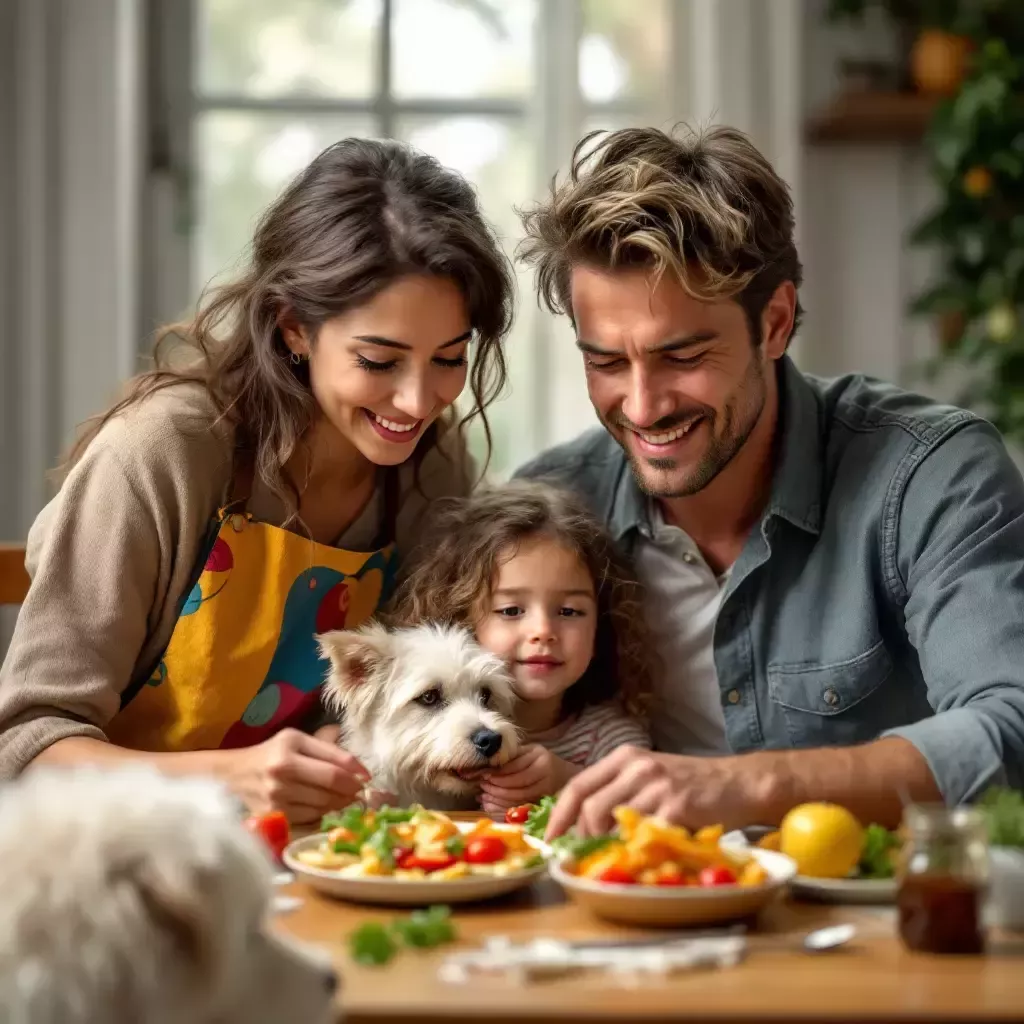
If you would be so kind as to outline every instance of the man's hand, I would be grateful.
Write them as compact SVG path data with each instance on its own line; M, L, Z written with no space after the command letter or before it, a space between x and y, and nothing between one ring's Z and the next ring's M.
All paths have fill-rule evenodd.
M542 796L557 793L581 768L558 757L539 744L531 744L521 749L518 755L496 771L483 776L481 784L481 807L489 814L498 813L522 804L535 802Z
M886 737L861 746L757 752L721 757L697 757L656 753L623 746L570 781L552 811L546 838L561 834L575 823L580 835L599 834L612 826L612 809L625 804L645 813L655 814L689 828L720 823L729 829L755 824L774 825L795 805L811 801L833 802L845 807L861 821L897 827L902 815L901 793L914 802L933 802L943 799L927 762L914 745L902 737Z
M613 823L612 810L623 804L690 828L720 823L728 829L755 823L773 824L779 799L779 785L773 772L757 768L751 759L757 756L712 758L661 754L624 746L574 777L563 790L551 814L546 839L560 835L575 823L577 833L584 836L607 832Z

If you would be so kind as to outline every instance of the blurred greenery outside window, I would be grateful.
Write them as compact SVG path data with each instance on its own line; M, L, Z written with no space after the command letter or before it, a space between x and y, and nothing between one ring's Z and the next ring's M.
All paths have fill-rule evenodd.
M369 0L193 0L192 161L194 170L189 279L193 300L209 281L231 275L242 264L257 216L291 178L328 144L350 135L402 138L464 174L477 188L484 212L511 256L522 231L514 208L544 195L553 165L565 169L573 141L585 131L651 122L667 84L670 0ZM551 409L574 410L560 426L562 436L574 434L592 423L579 359L567 337L554 344L548 314L537 309L531 274L519 266L516 325L508 342L511 388L488 412L494 441L490 473L500 478L552 440ZM547 39L548 61L576 45L578 95L566 97L554 86L543 96L544 33L565 25L565 9L554 11L553 4L573 4L570 38ZM538 111L562 103L573 113L556 157L539 152ZM482 453L482 431L474 426L473 449Z

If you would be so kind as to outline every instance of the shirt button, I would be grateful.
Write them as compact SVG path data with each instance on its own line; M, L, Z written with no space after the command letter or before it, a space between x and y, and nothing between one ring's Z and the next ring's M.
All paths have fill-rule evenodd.
M733 689L728 692L727 697L728 702L734 705L739 703L741 699L741 695L737 689Z
M697 557L691 551L686 551L682 556L683 562L688 565L694 565L697 561Z
M830 707L834 707L838 706L840 702L840 698L837 692L833 688L829 688L824 691L823 697L825 701Z

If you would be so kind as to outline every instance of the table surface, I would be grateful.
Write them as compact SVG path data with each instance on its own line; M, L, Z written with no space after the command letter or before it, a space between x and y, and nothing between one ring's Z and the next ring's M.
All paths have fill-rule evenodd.
M442 1021L485 1021L489 1024L559 1021L587 1022L681 1020L690 1022L805 1021L951 1021L968 1022L1024 1020L1024 935L992 937L988 953L980 957L940 957L909 953L897 941L893 908L814 905L784 899L765 909L748 938L748 952L741 965L721 970L694 970L648 981L636 989L596 972L517 986L498 977L474 978L462 985L440 982L436 969L450 950L478 945L488 936L505 935L519 942L542 935L574 939L647 934L598 920L568 899L556 882L546 878L530 888L498 900L452 908L458 934L457 943L431 950L402 950L384 967L365 967L351 961L346 944L347 935L365 921L388 921L405 911L353 905L321 895L299 881L279 890L301 898L298 908L275 919L281 931L329 950L342 976L341 1005L347 1024L438 1023ZM857 937L847 947L824 954L807 954L800 949L799 938L815 928L846 921L857 925Z

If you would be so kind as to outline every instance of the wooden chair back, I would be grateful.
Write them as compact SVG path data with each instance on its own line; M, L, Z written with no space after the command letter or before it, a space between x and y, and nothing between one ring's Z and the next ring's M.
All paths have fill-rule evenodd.
M25 565L26 550L24 545L0 543L0 606L16 606L22 604L28 592L30 581Z

